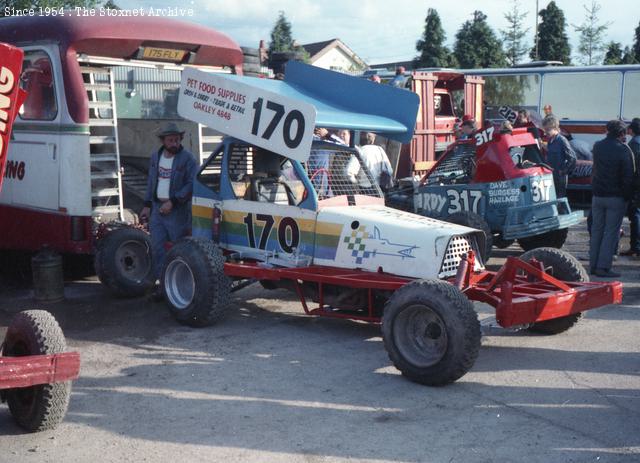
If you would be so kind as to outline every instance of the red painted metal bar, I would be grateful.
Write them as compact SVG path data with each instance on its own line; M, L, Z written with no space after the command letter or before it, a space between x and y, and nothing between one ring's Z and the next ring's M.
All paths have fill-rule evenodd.
M546 273L538 262L532 261L528 263L510 256L503 267L497 272L473 272L473 256L467 256L457 275L448 281L461 289L470 300L487 303L496 308L496 319L501 326L506 327L527 324L562 317L622 301L622 284L618 282L604 283L564 282ZM372 290L396 290L414 280L376 272L317 266L298 268L269 268L253 262L225 263L225 272L228 276L269 280L293 280L296 284L296 289L306 314L358 320L379 323L381 318L374 316ZM324 285L335 285L369 290L367 315L344 311L328 310L324 307ZM319 307L314 309L308 307L299 281L318 283L319 297Z
M63 353L48 355L37 355L17 357L0 357L0 389L19 388L32 386L42 384L47 384L72 380L78 378L80 367L80 354L76 352Z

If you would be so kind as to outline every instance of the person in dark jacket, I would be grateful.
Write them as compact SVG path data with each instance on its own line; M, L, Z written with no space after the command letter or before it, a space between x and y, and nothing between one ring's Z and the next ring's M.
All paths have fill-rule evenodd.
M174 242L190 233L191 224L191 200L193 188L193 182L197 166L194 156L182 146L181 142L185 131L180 131L175 123L169 123L163 131L158 134L162 142L162 147L152 153L150 162L144 207L140 213L141 219L148 219L152 245L152 259L155 277L159 278L166 254L165 247L165 242Z
M631 199L633 188L634 165L632 152L625 143L626 139L626 126L622 121L612 120L607 125L607 134L606 138L595 143L593 149L592 204L592 225L590 243L590 273L597 276L618 278L619 274L611 271L612 262L619 238L619 231L627 206L627 202Z
M556 194L558 198L566 197L566 190L568 179L568 173L575 167L576 161L576 156L569 142L560 132L559 122L554 115L549 115L544 118L542 125L544 130L548 137L547 148L547 163L553 170L553 175Z
M621 255L640 257L640 164L640 118L633 118L629 127L632 137L628 144L632 151L634 156L635 166L633 193L632 199L629 203L627 214L630 224L630 248L626 251L622 252Z

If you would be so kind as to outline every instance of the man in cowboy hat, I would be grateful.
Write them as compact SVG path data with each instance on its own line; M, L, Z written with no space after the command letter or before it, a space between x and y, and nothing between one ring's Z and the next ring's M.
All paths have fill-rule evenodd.
M169 123L158 135L162 143L161 147L151 155L144 206L140 214L141 219L148 220L152 243L152 256L155 278L159 279L165 256L165 243L176 241L190 232L191 224L191 201L193 186L193 181L197 166L194 156L181 145L184 134L175 123Z

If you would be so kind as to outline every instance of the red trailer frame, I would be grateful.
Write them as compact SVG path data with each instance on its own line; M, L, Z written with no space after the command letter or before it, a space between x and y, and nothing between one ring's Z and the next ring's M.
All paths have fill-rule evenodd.
M508 257L504 266L497 272L483 271L473 272L475 257L471 251L462 261L456 276L448 281L463 291L470 300L488 303L496 309L496 320L504 328L521 326L574 314L606 305L622 302L623 288L621 282L568 282L559 280L545 272L541 262L534 260L526 262L514 257ZM381 324L381 317L375 313L373 291L378 290L394 291L414 280L380 272L376 273L359 270L342 269L315 265L299 268L267 268L256 262L228 263L224 264L225 275L235 278L253 278L259 280L288 280L293 283L305 313L311 315L357 320ZM364 289L368 291L368 307L365 314L333 310L324 304L324 285L330 285ZM301 282L311 282L318 284L319 306L310 310L303 293Z

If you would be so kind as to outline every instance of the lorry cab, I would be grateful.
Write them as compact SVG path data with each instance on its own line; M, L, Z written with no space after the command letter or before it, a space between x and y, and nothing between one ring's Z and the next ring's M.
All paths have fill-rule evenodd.
M24 50L23 71L20 79L21 87L29 93L15 122L12 142L9 150L3 191L0 195L0 230L5 248L35 251L46 245L60 252L91 253L95 245L93 237L97 224L126 219L126 208L138 209L144 189L149 156L159 145L155 131L169 120L175 120L187 131L183 145L198 157L207 157L221 137L210 138L198 124L182 121L175 109L181 70L186 66L202 67L212 72L242 73L243 54L238 45L225 35L204 27L158 17L76 17L70 12L65 16L4 18L0 39Z

